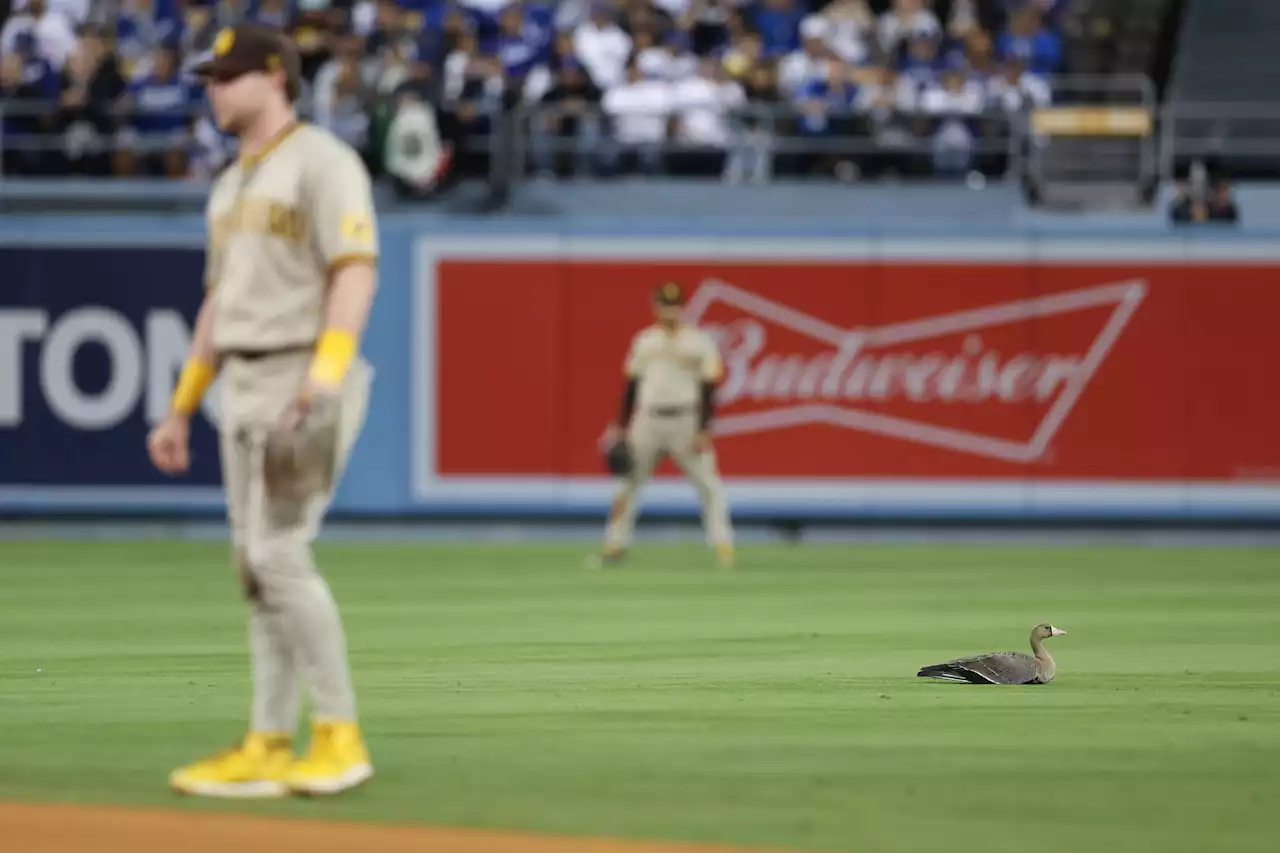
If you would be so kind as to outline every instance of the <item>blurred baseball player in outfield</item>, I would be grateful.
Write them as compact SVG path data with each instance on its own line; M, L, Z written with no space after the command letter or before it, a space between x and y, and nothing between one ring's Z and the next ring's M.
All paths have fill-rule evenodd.
M168 416L149 436L149 452L156 466L171 475L187 471L189 419L217 374L222 380L221 457L235 560L249 606L253 697L249 730L237 747L173 772L169 782L179 792L220 798L339 793L368 779L374 772L359 728L342 623L331 591L313 563L312 544L365 416L372 370L357 352L376 288L377 234L370 179L356 152L325 130L299 123L292 106L300 87L299 58L291 42L273 29L245 24L219 33L211 57L199 66L218 125L239 137L239 158L214 182L208 204L206 294ZM303 685L309 685L313 709L309 750L300 757L292 750Z
M696 488L701 502L704 530L722 566L733 565L732 529L723 485L718 474L709 430L714 411L714 392L724 370L715 342L704 332L680 322L686 298L682 286L668 282L659 287L654 298L656 321L633 338L624 369L626 382L617 422L608 428L602 441L607 446L625 440L632 464L611 507L601 561L606 564L618 563L624 556L634 534L639 488L648 480L656 464L666 455L673 459Z

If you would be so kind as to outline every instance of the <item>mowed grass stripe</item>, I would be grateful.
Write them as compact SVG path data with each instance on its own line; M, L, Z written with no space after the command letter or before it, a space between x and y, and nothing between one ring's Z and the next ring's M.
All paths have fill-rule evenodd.
M1275 847L1268 811L1280 782L1280 556L1275 550L896 546L745 547L738 573L717 573L705 551L691 546L639 548L629 568L614 572L586 572L579 546L324 545L320 559L344 609L364 717L380 774L371 788L339 802L253 805L248 810L877 853L1012 853L1032 846L1043 853L1261 851ZM0 586L0 798L173 804L163 785L167 770L237 736L249 705L244 617L225 549L216 543L95 543L5 542ZM1061 664L1059 680L1047 687L998 689L932 683L912 677L920 665L971 652L1024 648L1031 624L1046 619L1071 632L1050 642ZM188 808L228 808L183 800Z

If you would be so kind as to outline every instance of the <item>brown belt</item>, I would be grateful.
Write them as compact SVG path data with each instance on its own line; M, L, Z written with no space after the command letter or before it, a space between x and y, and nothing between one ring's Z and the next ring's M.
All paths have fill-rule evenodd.
M230 349L220 350L218 354L222 358L231 358L248 361L254 361L273 356L286 355L310 351L314 348L314 344L301 344L272 349Z

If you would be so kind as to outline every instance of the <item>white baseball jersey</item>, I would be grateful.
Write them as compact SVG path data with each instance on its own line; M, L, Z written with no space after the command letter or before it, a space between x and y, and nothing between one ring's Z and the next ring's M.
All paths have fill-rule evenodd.
M672 332L656 325L644 329L634 337L627 357L625 371L628 377L638 380L637 409L641 411L650 406L672 407L679 406L697 407L701 402L701 383L718 381L723 371L722 361L714 340L706 333L694 327L681 325Z

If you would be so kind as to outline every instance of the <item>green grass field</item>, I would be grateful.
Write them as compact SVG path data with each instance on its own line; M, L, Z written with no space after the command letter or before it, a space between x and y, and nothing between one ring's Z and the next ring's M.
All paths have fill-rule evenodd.
M1217 853L1276 850L1275 801L1280 792L1280 553L1274 550L881 546L745 548L736 574L717 572L699 547L642 547L624 571L583 570L584 546L344 545L323 546L320 558L343 606L365 725L379 773L372 786L337 801L236 806L250 811L883 853L1097 853ZM242 606L221 544L0 543L0 798L228 807L173 799L164 785L169 769L238 737L248 709L246 638ZM1045 687L969 687L914 678L918 666L967 653L1025 647L1029 628L1048 620L1070 632L1050 642L1059 662L1059 680Z

